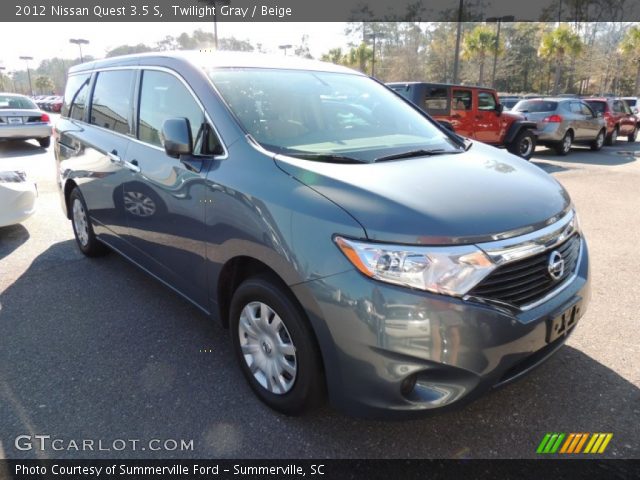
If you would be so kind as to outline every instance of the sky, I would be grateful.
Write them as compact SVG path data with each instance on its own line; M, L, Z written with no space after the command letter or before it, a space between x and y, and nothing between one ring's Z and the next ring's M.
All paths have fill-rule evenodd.
M89 40L91 44L83 46L83 54L91 55L97 58L102 58L108 50L121 45L143 43L152 44L168 35L176 36L183 32L191 33L195 29L209 30L213 33L213 22L185 23L172 22L156 23L149 22L103 23L88 22L28 23L0 23L0 66L4 66L9 71L25 68L24 62L19 60L19 56L30 56L35 59L29 62L30 67L37 67L42 59L55 57L78 58L78 46L69 43L69 38L83 38ZM233 36L241 40L249 40L252 44L262 43L264 48L275 53L282 53L277 46L287 44L300 44L302 35L307 34L311 54L316 58L333 47L345 47L349 40L344 35L345 23L308 22L304 23L218 22L218 38ZM38 33L25 35L26 31Z

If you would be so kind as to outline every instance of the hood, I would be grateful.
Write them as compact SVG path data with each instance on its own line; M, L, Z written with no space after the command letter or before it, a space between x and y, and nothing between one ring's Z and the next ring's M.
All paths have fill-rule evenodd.
M570 207L570 198L562 186L544 171L526 161L498 149L476 142L466 153L416 158L370 164L345 164L323 163L280 156L275 157L276 164L287 173L342 207L362 225L369 239L384 242L412 244L434 244L473 243L522 234L545 226Z

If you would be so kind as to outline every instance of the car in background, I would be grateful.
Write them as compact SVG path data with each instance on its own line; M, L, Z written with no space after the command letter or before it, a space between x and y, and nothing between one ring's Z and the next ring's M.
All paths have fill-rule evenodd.
M603 117L592 110L590 106L578 98L549 97L551 98L538 98L522 100L515 105L513 111L522 114L529 120L537 123L537 130L538 144L553 148L558 155L567 155L570 151L573 144L587 144L595 151L600 150L605 143L606 127Z
M41 109L46 110L45 105L54 98L54 96L48 95L44 96L43 96L38 100L36 102L37 106Z
M49 115L41 111L31 99L23 95L7 93L0 93L0 140L23 140L36 139L42 148L48 148L50 145L50 140L52 129Z
M20 223L32 215L35 211L36 206L37 190L35 183L28 181L26 174L20 170L0 170L0 206L0 227L12 225Z
M526 121L521 115L514 115L509 112L504 112L504 108L498 99L497 92L491 88L445 84L438 84L422 82L395 82L387 84L391 89L411 102L438 121L449 122L455 133L498 147L505 147L509 152L528 160L532 156L536 146L535 123Z
M62 107L63 101L63 97L61 96L56 96L54 99L47 104L48 108L49 111L55 113L60 113Z
M591 97L583 100L595 111L601 113L606 123L607 133L605 143L608 145L615 145L618 136L626 136L629 142L636 142L638 128L636 118L632 111L624 100L620 98L598 97Z
M637 126L640 126L640 97L623 97L622 99L625 101L630 108L632 112L636 118L636 122Z
M523 98L519 96L504 96L500 95L499 98L500 104L502 104L504 108L504 110L509 111Z

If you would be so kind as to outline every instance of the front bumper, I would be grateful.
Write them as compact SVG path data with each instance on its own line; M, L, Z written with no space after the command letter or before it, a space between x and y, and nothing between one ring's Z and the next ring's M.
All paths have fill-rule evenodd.
M588 273L588 254L586 245L582 239L583 249L576 277L564 289L544 303L526 312L513 313L491 306L391 285L372 280L355 271L351 271L294 286L294 291L309 314L322 350L330 398L334 406L352 415L372 417L405 417L417 413L459 405L494 387L514 380L544 361L565 342L567 335L547 344L547 322L578 302L577 319L585 313L590 296ZM413 373L417 380L413 389L409 379Z
M0 205L3 205L0 209L0 227L18 224L25 220L35 213L36 207L37 189L35 184L30 182L23 182L19 183L6 183L0 184Z
M50 124L22 124L20 125L0 125L0 139L32 139L45 138L51 136L52 132L52 128Z

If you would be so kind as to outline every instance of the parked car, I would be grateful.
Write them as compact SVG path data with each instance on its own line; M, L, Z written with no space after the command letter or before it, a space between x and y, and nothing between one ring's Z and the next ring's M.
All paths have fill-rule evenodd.
M0 140L17 139L24 139L22 140L34 139L38 141L41 147L48 148L50 144L50 138L52 130L49 116L40 110L32 100L25 96L21 95L6 93L0 93Z
M55 153L62 207L72 225L79 250L89 257L104 254L110 246L229 328L234 355L251 388L268 406L291 415L322 401L325 389L334 406L353 414L371 416L407 415L461 404L483 392L520 377L560 348L586 309L590 294L587 247L570 198L560 183L539 168L485 144L464 139L442 127L417 107L366 75L332 64L290 57L237 53L163 52L111 58L71 67L61 117L56 126ZM413 342L400 332L404 325L417 336Z
M37 190L36 185L28 180L25 172L16 169L14 170L4 170L0 171L0 227L12 225L20 223L35 213L36 204Z
M52 101L48 103L49 111L53 112L54 113L59 113L61 110L62 105L63 101L63 97L61 96L56 96Z
M585 144L590 146L592 150L597 151L601 149L605 142L606 130L605 122L602 116L593 111L588 104L579 99L572 98L550 97L551 98L522 100L514 106L513 111L523 114L528 120L536 122L538 143L554 149L558 155L568 155L573 144Z
M584 100L593 110L603 115L607 128L606 145L615 145L618 136L626 136L629 142L635 142L637 137L637 122L635 116L625 101L619 98L610 98L601 97L599 98L588 98Z
M637 97L623 97L623 100L625 100L627 104L636 118L636 124L639 128L640 126L640 107L639 98Z
M42 98L38 101L36 103L41 110L45 110L47 109L47 105L52 99L53 101L54 96L48 95Z
M436 119L449 122L457 134L495 146L507 148L509 152L529 160L535 151L536 137L534 132L535 124L524 120L522 116L504 112L504 108L498 101L496 91L488 88L418 82L396 82L387 84L390 88L410 101Z
M499 101L501 105L503 105L505 111L509 111L523 98L519 96L504 96L500 95L499 97Z

